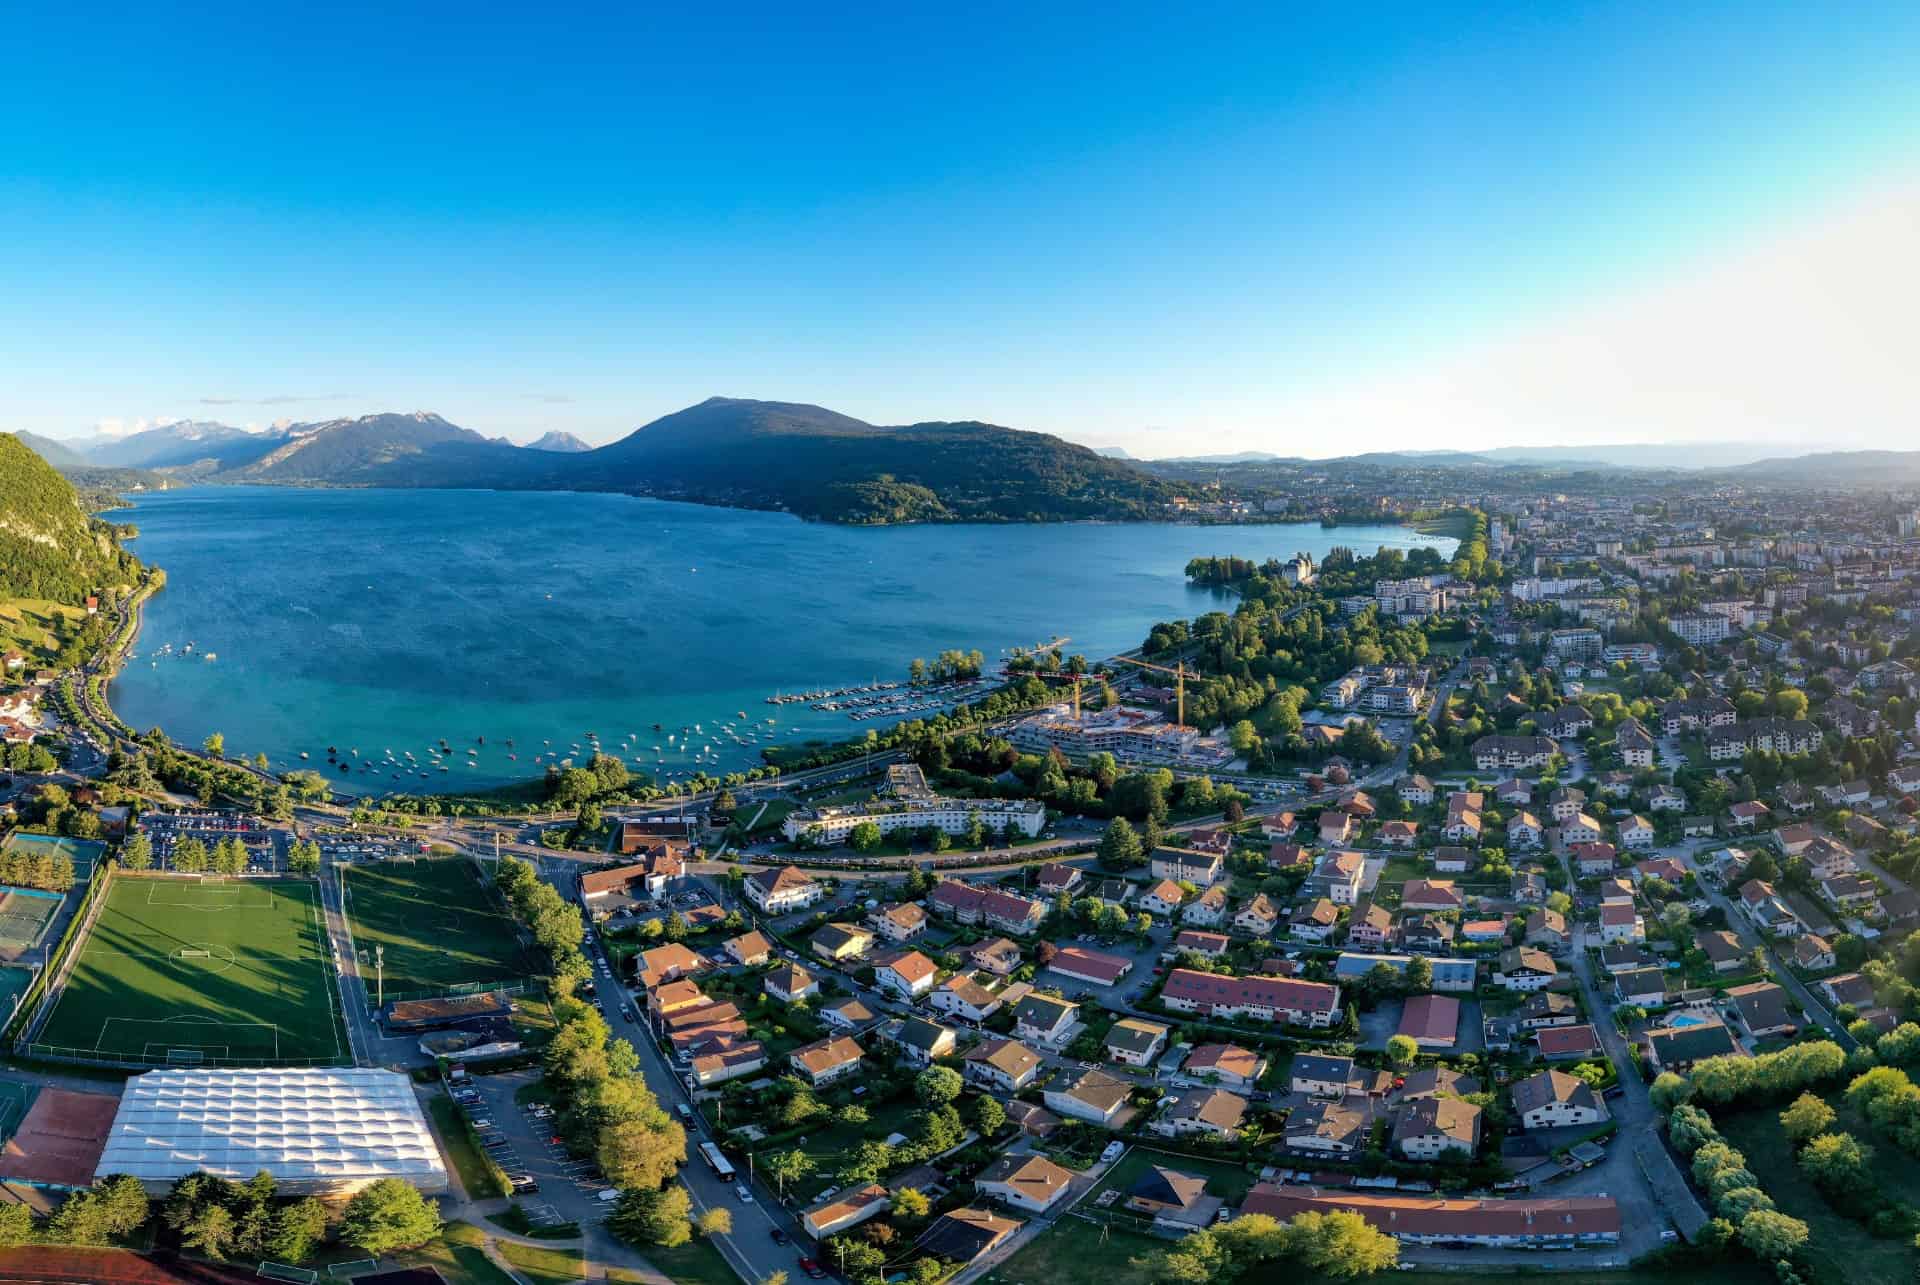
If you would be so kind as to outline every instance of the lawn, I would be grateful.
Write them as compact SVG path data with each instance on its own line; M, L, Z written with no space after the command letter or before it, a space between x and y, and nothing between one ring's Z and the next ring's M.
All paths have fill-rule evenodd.
M501 1256L533 1285L573 1285L585 1275L583 1255L577 1250L528 1246L500 1239L495 1246Z
M442 1239L419 1249L405 1252L383 1261L367 1274L393 1270L395 1266L434 1268L449 1285L514 1285L513 1279L488 1259L481 1247L485 1238L475 1227L462 1222L453 1222L446 1225Z
M0 650L17 649L29 656L29 669L51 661L58 651L57 628L75 625L85 618L84 608L44 600L11 599L0 604Z
M429 1113L462 1187L472 1200L507 1195L511 1185L504 1182L504 1174L475 1142L470 1126L460 1116L453 1102L444 1095L436 1093L428 1101Z
M686 1245L671 1249L651 1245L643 1251L648 1262L678 1285L738 1285L739 1278L710 1239L698 1237ZM641 1282L646 1279L641 1274L610 1268L607 1280L614 1282Z
M1087 1199L1092 1200L1101 1190L1116 1187L1124 1191L1136 1184L1150 1167L1158 1165L1207 1179L1207 1193L1219 1197L1236 1206L1258 1178L1241 1166L1151 1150L1141 1146L1133 1146Z
M298 880L192 881L117 876L107 893L107 903L82 945L71 975L42 1031L36 1054L104 1057L138 1065L191 1064L256 1064L297 1061L350 1061L336 1005L333 980L313 882Z
M1778 1119L1779 1107L1716 1116L1716 1124L1730 1143L1746 1155L1749 1170L1761 1176L1762 1186L1782 1210L1807 1222L1812 1232L1807 1255L1815 1280L1824 1284L1913 1279L1913 1251L1909 1239L1874 1239L1861 1222L1840 1215L1802 1178ZM1872 1171L1875 1185L1886 1197L1920 1205L1920 1169L1902 1152L1875 1136L1866 1122L1847 1108L1842 1094L1834 1093L1826 1098L1837 1114L1834 1130L1847 1132L1874 1149Z
M373 976L376 947L384 947L384 993L387 1000L448 994L523 981L531 970L514 923L473 862L465 858L372 863L347 867L344 877L352 936L364 976Z
M1170 1242L1118 1228L1108 1229L1069 1215L984 1279L985 1285L1152 1285L1152 1274L1133 1263L1135 1258L1147 1259L1169 1247ZM1383 1285L1458 1285L1470 1276L1548 1282L1554 1285L1690 1285L1701 1278L1699 1270L1652 1266L1612 1271L1552 1271L1553 1254L1543 1254L1540 1270L1506 1270L1473 1262L1469 1270L1395 1271L1373 1278ZM1776 1278L1752 1262L1728 1261L1712 1266L1714 1285L1764 1285ZM1320 1285L1333 1279L1305 1273L1290 1265L1282 1265L1261 1279L1285 1279L1293 1285ZM1907 1277L1861 1277L1860 1281L1902 1279Z

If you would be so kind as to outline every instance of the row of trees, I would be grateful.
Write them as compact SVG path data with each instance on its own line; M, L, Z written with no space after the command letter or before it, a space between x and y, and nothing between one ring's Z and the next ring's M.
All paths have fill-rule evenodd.
M1228 1223L1193 1233L1175 1247L1134 1261L1134 1265L1165 1285L1208 1285L1269 1277L1292 1272L1342 1279L1369 1276L1398 1265L1398 1242L1390 1235L1376 1229L1356 1212L1302 1213L1284 1223L1266 1214L1244 1214Z
M191 1174L177 1182L160 1207L161 1224L177 1243L218 1262L237 1257L296 1264L311 1257L329 1237L329 1208L318 1199L282 1196L272 1175L264 1171L241 1185L204 1173ZM404 1181L388 1177L358 1192L343 1210L336 1231L340 1242L375 1256L426 1244L441 1235L439 1208ZM44 1238L60 1244L101 1246L126 1240L148 1222L153 1208L141 1181L128 1175L114 1175L70 1196L47 1219ZM28 1243L36 1233L30 1206L19 1203L0 1205L0 1247Z
M0 884L64 893L73 886L75 876L72 858L64 852L48 852L37 846L31 849L25 847L0 849Z
M545 1053L545 1077L559 1107L560 1131L574 1154L593 1155L610 1183L623 1192L610 1224L615 1233L636 1244L682 1245L691 1235L685 1189L668 1184L686 1158L686 1131L662 1106L639 1072L639 1055L628 1040L614 1037L599 1009L572 996L570 982L561 979L553 1006L559 1026Z
M547 953L555 978L573 984L591 975L592 969L580 948L585 933L580 908L568 903L554 887L541 881L531 863L515 857L504 857L495 865L494 880L520 922L525 926L536 944Z

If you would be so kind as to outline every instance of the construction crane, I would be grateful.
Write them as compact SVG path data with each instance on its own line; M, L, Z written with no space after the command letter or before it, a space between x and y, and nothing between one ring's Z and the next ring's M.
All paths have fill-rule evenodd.
M1173 668L1124 656L1115 655L1110 660L1174 676L1176 685L1176 725L1184 731L1184 681L1189 677L1197 679L1201 676L1198 672L1186 669L1183 661L1177 662Z
M1063 679L1072 681L1073 715L1076 722L1082 717L1081 708L1082 685L1088 674L1068 671L1042 670L1028 671L1029 676L1045 679Z

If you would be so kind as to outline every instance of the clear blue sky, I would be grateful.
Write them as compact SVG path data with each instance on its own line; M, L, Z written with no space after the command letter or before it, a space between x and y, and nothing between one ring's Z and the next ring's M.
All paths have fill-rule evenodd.
M477 5L120 7L38 6L12 12L0 57L0 426L78 437L99 422L189 416L241 423L421 408L520 439L551 426L601 440L712 393L820 402L877 422L976 417L1155 452L1254 447L1323 455L1355 448L1276 426L1272 406L1351 387L1696 267L1912 171L1920 129L1920 5L1892 4L875 6L867 11L786 4L697 14ZM1622 436L1700 435L1682 421Z

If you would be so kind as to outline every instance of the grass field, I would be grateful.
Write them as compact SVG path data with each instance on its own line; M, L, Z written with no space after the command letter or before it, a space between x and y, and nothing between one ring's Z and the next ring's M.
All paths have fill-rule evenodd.
M375 946L384 946L385 994L388 1000L522 981L530 971L514 923L470 859L453 858L357 865L346 868L347 907L355 948L370 979Z
M54 631L62 624L73 626L85 619L85 609L46 600L13 599L0 604L0 650L16 648L28 656L30 669L51 661L59 649Z
M1778 1120L1779 1106L1771 1109L1716 1115L1716 1124L1729 1142L1746 1155L1749 1170L1761 1177L1761 1185L1782 1211L1805 1221L1812 1232L1806 1255L1814 1280L1822 1285L1914 1279L1913 1243L1907 1238L1883 1239L1871 1236L1862 1222L1841 1215L1804 1179ZM1875 1151L1870 1167L1874 1187L1885 1197L1920 1205L1920 1170L1906 1154L1875 1135L1866 1121L1848 1108L1843 1095L1835 1092L1825 1098L1838 1114L1833 1129L1850 1133Z
M523 1277L535 1285L573 1285L584 1276L584 1260L580 1251L573 1249L552 1249L525 1245L512 1241L498 1240L496 1247L501 1256Z
M107 892L107 900L37 1041L43 1048L152 1064L245 1063L264 1060L346 1060L348 1051L339 1017L315 884L299 880L189 881L118 876Z

